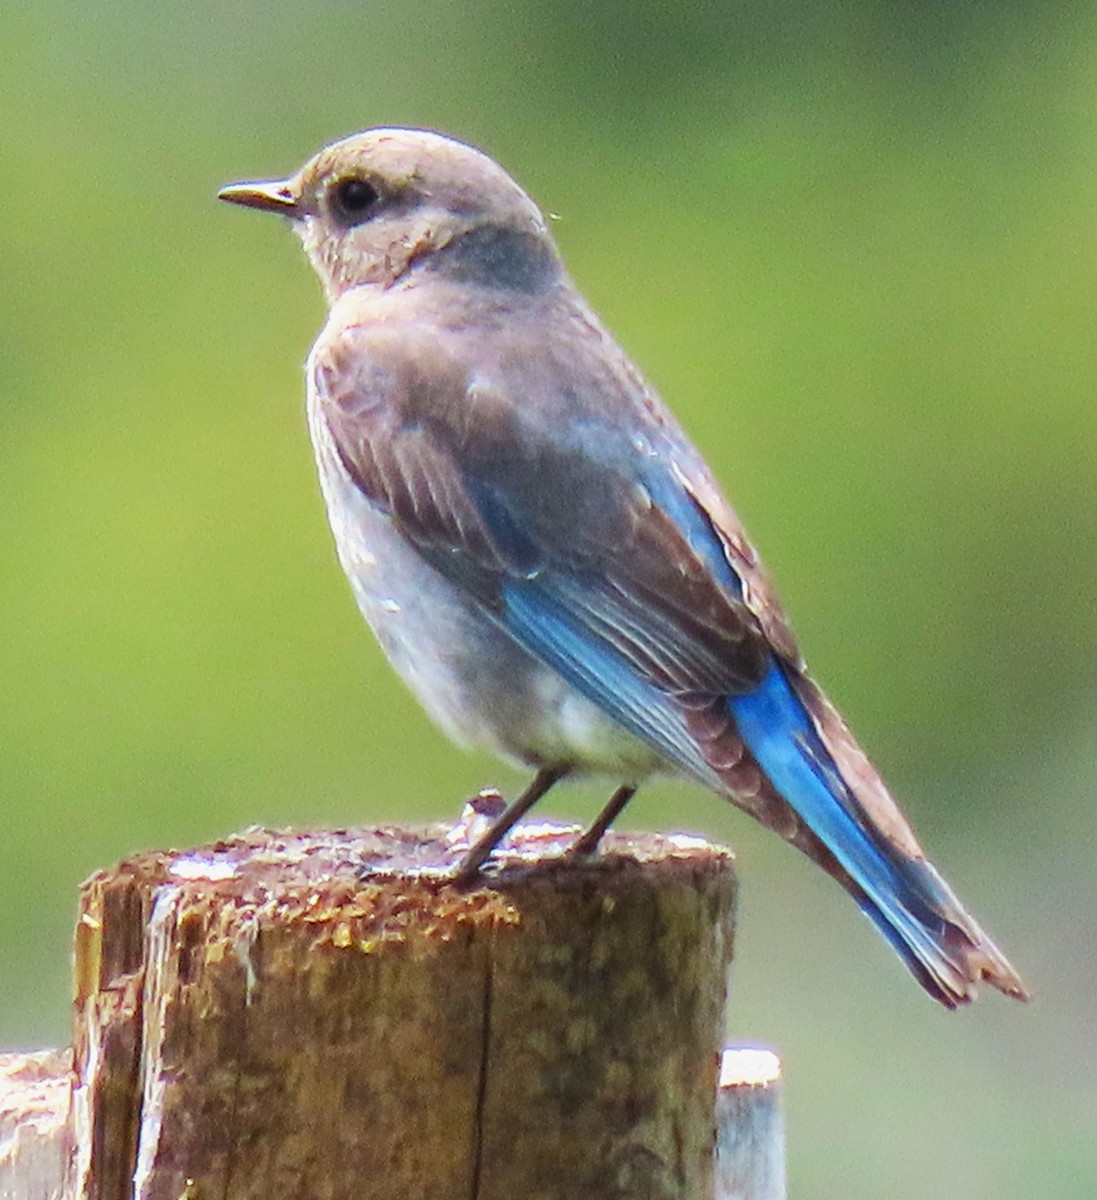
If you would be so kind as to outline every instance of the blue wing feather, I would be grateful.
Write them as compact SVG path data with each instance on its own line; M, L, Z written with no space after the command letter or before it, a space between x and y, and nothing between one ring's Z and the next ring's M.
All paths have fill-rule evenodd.
M643 481L657 505L672 518L682 532L689 547L706 566L715 582L738 600L742 600L744 593L743 581L730 562L725 549L709 520L678 480L661 462L651 464L643 475Z
M689 732L682 712L666 694L644 679L624 656L605 642L591 637L568 608L539 581L505 585L503 592L505 606L501 623L516 640L559 672L577 691L615 719L619 724L707 787L719 787L719 779L703 759Z

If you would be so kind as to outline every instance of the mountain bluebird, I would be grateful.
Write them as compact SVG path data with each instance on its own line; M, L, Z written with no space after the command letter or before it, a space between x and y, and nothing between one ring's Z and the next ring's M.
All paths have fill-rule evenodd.
M335 543L361 610L396 668L440 727L459 742L482 746L536 769L534 781L469 852L460 873L469 878L521 814L566 774L597 771L620 782L605 811L575 848L587 853L649 773L671 768L730 800L803 851L848 890L932 996L949 1007L973 999L981 979L1013 997L1026 997L1021 979L929 862L875 769L807 670L769 578L705 462L676 421L570 283L539 209L498 164L472 148L432 132L380 128L329 145L288 180L230 185L220 198L289 217L326 291L331 313L307 364L309 425Z

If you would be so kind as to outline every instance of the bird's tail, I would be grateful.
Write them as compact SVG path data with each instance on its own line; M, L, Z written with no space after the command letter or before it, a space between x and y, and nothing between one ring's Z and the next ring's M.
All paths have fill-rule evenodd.
M738 736L775 789L769 803L746 806L816 860L844 884L930 994L949 1008L972 1000L983 980L1011 997L1028 999L1023 983L1011 964L971 917L923 853L907 823L879 777L827 699L809 679L774 659L764 680L754 691L726 702Z

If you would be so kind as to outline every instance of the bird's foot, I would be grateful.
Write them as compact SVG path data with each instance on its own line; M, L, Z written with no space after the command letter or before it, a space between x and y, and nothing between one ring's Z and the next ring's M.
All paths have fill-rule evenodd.
M450 876L450 882L459 885L471 884L479 874L481 867L518 821L552 786L567 774L569 767L540 767L532 781L522 794L509 806L499 811L490 792L486 794L495 814L486 828L475 839Z

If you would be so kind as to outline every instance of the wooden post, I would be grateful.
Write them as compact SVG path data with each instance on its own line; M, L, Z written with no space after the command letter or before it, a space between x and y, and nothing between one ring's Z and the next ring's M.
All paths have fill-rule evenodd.
M610 835L599 858L577 862L556 859L573 832L529 825L513 834L501 865L476 888L456 889L443 880L469 830L426 835L399 829L288 834L256 831L182 855L147 853L93 877L83 890L77 940L73 1200L243 1200L287 1196L384 1200L591 1200L706 1200L713 1195L714 1099L736 883L729 854L692 838Z
M71 1149L69 1121L71 1082L71 1053L66 1051L0 1054L0 1196L5 1200L60 1200Z
M784 1122L781 1098L781 1069L778 1057L769 1050L750 1048L727 1048L722 1056L716 1105L717 1144L715 1200L785 1200L787 1195Z

